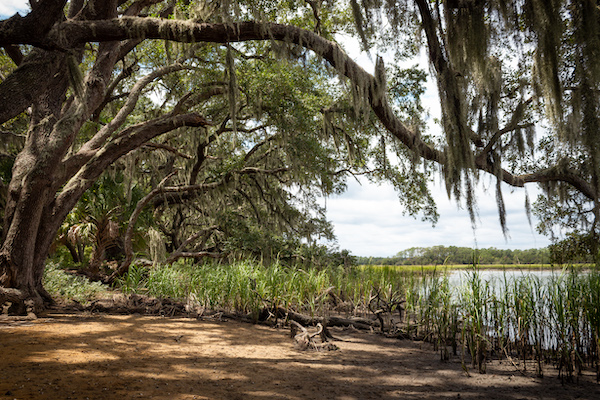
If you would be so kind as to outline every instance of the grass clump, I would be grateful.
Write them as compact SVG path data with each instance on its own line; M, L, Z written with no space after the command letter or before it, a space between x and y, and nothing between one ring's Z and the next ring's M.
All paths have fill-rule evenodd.
M55 298L66 300L72 300L84 304L104 295L108 294L109 290L107 286L99 282L91 282L87 279L83 277L70 274L61 269L55 264L48 264L44 272L43 283L46 290Z
M341 267L323 269L291 267L276 263L267 266L251 261L242 261L231 264L220 264L216 263L196 264L188 260L181 260L171 265L161 265L150 268L132 267L129 272L117 282L117 286L125 293L141 293L157 297L167 297L179 300L188 300L192 297L200 306L212 309L226 309L242 313L256 313L266 306L289 308L314 315L326 313L332 303L343 302L351 312L367 313L370 301L377 297L384 303L395 304L403 297L410 274L392 268L368 267L348 269Z

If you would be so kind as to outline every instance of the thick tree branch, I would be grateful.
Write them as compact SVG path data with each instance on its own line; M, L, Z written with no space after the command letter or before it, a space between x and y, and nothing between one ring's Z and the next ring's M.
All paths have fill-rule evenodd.
M597 200L597 194L594 186L585 180L578 171L576 171L563 167L559 165L528 174L525 174L515 177L525 183L542 183L555 181L559 181L567 183L571 185L575 188L591 201Z
M45 39L47 34L55 24L63 18L63 10L67 0L43 0L38 3L29 14L24 17L17 14L6 20L0 22L0 46L5 47L13 44L17 44L21 41L18 39L26 37L32 40L30 44L40 47L45 47Z
M189 68L181 64L176 64L158 69L138 80L131 90L129 95L125 103L111 121L106 125L91 139L82 146L75 157L89 157L95 153L116 130L120 127L135 108L144 88L153 81L158 78L173 72L180 71Z
M1 124L17 116L37 101L40 95L48 89L52 83L51 78L56 70L60 69L65 59L64 54L60 53L53 54L40 49L34 49L30 54L25 57L19 67L9 75L0 84L0 124Z
M213 232L218 230L220 226L214 225L197 232L189 237L165 260L165 264L169 264L174 262L180 258L197 258L208 257L217 258L223 255L221 253L211 252L205 250L197 251L186 251L186 247L197 240L202 237L200 244L201 249L202 248Z
M76 44L89 41L104 41L134 39L162 39L186 42L209 42L222 43L255 40L276 40L292 42L312 50L327 60L331 65L356 84L364 86L373 109L384 126L408 147L424 158L443 163L445 157L443 153L424 142L406 127L394 114L385 97L380 94L375 78L348 57L338 45L304 29L280 24L247 22L232 24L218 24L196 23L188 21L165 20L150 18L130 18L124 17L117 20L101 21L65 21L50 35L57 46L67 48Z
M15 45L8 45L4 47L5 50L7 55L12 59L16 66L20 66L22 64L24 57L19 47Z
M129 127L116 139L107 144L98 152L65 184L63 189L58 194L52 208L53 220L62 221L74 206L80 197L93 183L110 164L131 151L138 148L153 138L182 127L199 127L204 126L208 123L202 116L193 113L171 117L164 117Z
M196 23L189 21L163 20L152 18L136 18L124 17L119 19L99 21L66 21L59 24L50 32L47 39L58 48L71 48L87 41L112 41L132 39L161 39L185 42L206 42L223 43L256 40L279 40L298 44L315 52L326 60L343 75L350 79L354 84L364 87L371 107L385 128L412 151L423 158L445 165L447 156L441 151L424 142L419 136L409 130L394 114L385 97L378 93L377 80L347 56L338 45L323 38L312 32L291 26L269 23L260 23L248 22L225 24ZM516 176L506 171L502 172L501 179L512 186L521 186L526 182L535 182L552 179L563 180L584 189L586 196L593 192L579 178L551 169L544 173L540 172L521 176ZM37 44L39 40L25 33L15 36L0 36L0 44ZM434 66L442 72L450 70L439 61L444 59L439 46L430 46ZM495 169L487 161L477 160L476 167L494 174ZM418 0L418 4L424 5L424 1ZM455 104L458 112L461 108Z

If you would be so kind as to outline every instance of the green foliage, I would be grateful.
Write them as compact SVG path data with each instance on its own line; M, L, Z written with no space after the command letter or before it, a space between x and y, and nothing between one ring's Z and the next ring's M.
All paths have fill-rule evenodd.
M105 172L82 197L74 208L64 221L54 246L56 250L51 255L51 259L65 266L87 267L94 257L101 258L96 262L103 262L105 257L109 260L120 260L123 256L122 234L126 228L127 222L137 203L144 195L143 190L134 179L126 177L123 165L116 165ZM138 231L145 229L152 224L151 212L147 211L139 218L140 223ZM64 246L70 245L76 251L75 260L73 253L67 258ZM93 253L100 250L102 254Z
M145 267L141 266L132 265L130 266L126 275L118 278L116 284L123 293L128 294L134 293L138 293L143 291L147 284L148 271Z
M91 282L85 278L67 273L56 264L49 263L45 269L43 279L45 288L53 297L68 300L73 300L85 305L90 301L103 296L109 293L109 289L104 285L98 282Z
M280 306L314 314L321 314L330 306L326 291L333 287L337 296L341 299L348 299L356 310L367 310L369 300L377 287L384 300L389 301L404 291L408 280L408 274L397 270L377 267L347 268L343 266L317 269L298 266L285 266L279 263L267 265L249 261L241 261L231 264L210 263L195 264L187 260L181 260L171 265L162 265L150 269L132 268L128 274L118 281L117 286L127 293L146 293L153 296L173 298L183 300L191 297L202 306L214 309L228 309L243 313L255 313L267 305Z
M358 257L356 263L361 264L402 265L473 265L474 263L485 265L548 264L550 261L550 249L537 249L517 250L489 248L475 249L463 247L449 246L435 246L427 248L416 247L401 251L392 257ZM563 264L578 262L578 259L566 257L560 262Z
M549 249L552 262L557 264L584 263L597 264L599 260L598 237L592 233L579 233L573 232L567 234L567 237L550 245Z

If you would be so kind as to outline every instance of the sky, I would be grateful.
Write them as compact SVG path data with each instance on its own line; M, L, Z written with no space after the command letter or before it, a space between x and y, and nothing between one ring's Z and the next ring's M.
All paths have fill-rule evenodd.
M439 245L477 248L524 249L545 247L550 243L547 238L534 232L536 221L534 215L530 226L525 210L525 193L527 189L531 203L536 199L538 191L535 186L529 186L525 189L504 186L503 194L506 207L508 236L504 236L501 229L496 205L494 183L491 179L482 174L477 192L478 214L476 228L472 228L468 211L455 202L448 200L445 189L438 180L430 184L440 217L435 227L429 222L423 222L419 217L405 216L396 194L390 185L374 185L363 179L360 184L352 178L348 178L348 190L342 195L323 199L327 209L327 217L333 224L339 248L350 250L354 256L391 256L403 250L413 247L427 247ZM438 129L433 122L433 117L441 115L435 85L429 81L423 101L431 116L428 122L431 129ZM23 0L0 0L0 19L7 18L19 10L23 16L28 8L28 2ZM368 71L373 72L373 64L368 56L358 51L358 45L351 45L346 42L345 47L352 57ZM423 56L419 62L426 66Z
M22 0L0 0L0 19L4 19L13 15L17 12L20 12L21 16L24 16L29 8L29 4L28 1Z
M478 210L475 229L472 228L468 211L465 207L461 208L454 200L449 200L445 190L439 181L430 185L440 216L435 228L430 222L423 222L419 216L415 217L403 215L403 209L399 203L397 194L390 185L376 185L362 182L362 186L354 180L349 181L348 191L342 195L330 198L326 202L328 219L332 221L340 249L349 249L354 256L392 256L400 251L413 247L429 247L438 245L476 248L523 249L546 247L550 241L545 237L535 233L535 216L531 216L532 220L530 225L525 210L525 189L529 192L530 201L533 202L537 196L536 188L514 189L504 185L503 194L506 207L507 226L509 231L506 238L502 232L499 220L495 197L495 183L483 175L477 191L477 206Z
M413 247L428 247L440 245L476 248L525 249L545 247L551 243L547 238L536 233L535 226L537 222L533 214L528 218L525 209L526 193L532 205L540 191L534 184L523 188L513 188L503 184L502 191L505 204L508 235L502 233L496 201L495 178L482 173L476 190L477 212L476 225L474 230L467 208L448 198L445 186L437 179L429 185L438 209L439 219L434 228L430 222L422 221L420 216L403 215L403 209L398 200L398 196L391 185L376 185L364 180L348 179L348 190L342 195L326 199L327 217L333 224L340 249L348 249L355 256L392 256L403 250ZM434 122L434 118L440 118L441 110L435 82L428 80L422 101L430 116L426 122L430 133L441 132L441 128ZM341 38L346 50L354 60L369 72L374 72L373 58L360 52L358 44L353 44L346 38ZM423 52L418 59L408 62L407 66L419 65L428 72L427 56Z

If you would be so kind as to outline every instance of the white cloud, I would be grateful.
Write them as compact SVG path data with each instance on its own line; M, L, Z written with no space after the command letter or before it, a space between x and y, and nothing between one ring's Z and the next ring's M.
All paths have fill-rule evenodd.
M0 3L0 19L5 19L13 15L18 12L23 16L27 13L29 9L29 5L28 1L22 0L2 0Z
M433 228L430 222L423 222L420 217L405 216L396 193L390 185L377 186L362 179L362 186L353 179L349 179L347 192L339 196L327 200L327 217L333 224L340 248L349 250L356 256L391 256L402 250L413 247L428 247L437 245L485 248L489 247L519 249L545 247L550 243L547 238L535 233L535 228L529 225L525 209L525 190L503 186L503 194L506 210L506 217L509 234L507 238L503 235L499 220L495 193L494 182L484 176L476 190L478 215L475 232L472 228L468 210L459 207L456 202L448 199L445 189L438 183L430 186L440 214L439 223ZM426 91L422 98L423 105L429 111L428 134L442 135L440 126L434 123L433 119L441 115L436 83L430 78L426 84ZM372 60L365 53L360 51L358 43L354 38L339 37L349 55L368 71L373 71L374 67ZM416 59L408 61L404 66L409 67L417 64L428 71L427 55L424 51ZM534 187L528 187L531 203L535 200L538 190Z
M333 223L340 248L351 250L352 254L362 256L391 256L402 250L413 247L428 247L437 245L485 248L489 247L519 249L545 247L550 243L546 238L534 233L534 229L529 225L524 208L524 189L512 191L505 186L504 195L506 206L509 237L505 238L500 228L494 190L484 191L481 184L477 191L478 216L476 230L472 229L468 210L459 208L456 202L448 200L445 190L438 185L433 185L432 190L437 203L440 216L438 224L433 228L429 222L424 222L418 217L405 216L396 194L390 185L374 185L364 181L362 186L354 181L349 181L349 190L345 194L327 200L327 216ZM531 202L535 197L530 194Z

